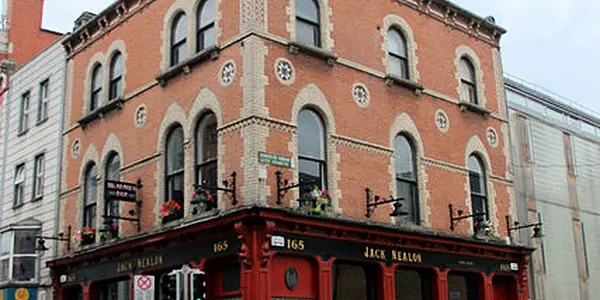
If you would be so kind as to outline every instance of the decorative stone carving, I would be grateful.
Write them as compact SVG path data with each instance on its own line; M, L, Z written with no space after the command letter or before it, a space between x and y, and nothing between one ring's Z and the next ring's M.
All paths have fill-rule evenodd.
M233 60L229 60L224 63L220 70L220 82L222 86L227 86L231 84L235 79L236 71L236 66Z
M286 85L290 85L294 82L295 78L295 72L294 68L292 64L289 60L282 58L278 58L275 63L275 74L278 80L282 83Z
M360 83L357 83L353 85L352 90L352 94L353 98L355 101L359 106L364 108L368 106L370 101L370 94L367 88L364 84Z
M496 147L498 144L498 137L497 133L495 129L491 127L489 127L486 132L486 136L489 143L492 147Z
M73 158L77 158L79 156L81 148L81 142L79 140L75 140L72 145L72 156Z
M138 128L142 128L146 122L147 118L147 109L145 105L140 105L136 110L134 118L134 122L136 127Z
M444 133L448 131L450 126L450 122L448 116L445 111L439 109L436 111L435 118L435 123L437 128Z

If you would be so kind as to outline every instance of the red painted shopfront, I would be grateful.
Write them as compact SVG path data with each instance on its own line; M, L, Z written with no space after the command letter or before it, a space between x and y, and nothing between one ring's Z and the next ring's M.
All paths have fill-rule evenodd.
M466 238L430 233L401 231L397 228L336 219L310 217L283 210L253 207L241 209L220 217L189 224L167 231L140 236L111 246L58 259L50 263L55 289L55 299L70 299L96 300L115 299L119 284L129 290L119 296L134 299L131 280L135 274L150 274L157 278L186 264L206 272L207 299L302 299L411 300L415 299L442 300L526 300L528 296L526 268L532 249L470 240ZM156 299L167 299L161 292L160 282L156 282Z

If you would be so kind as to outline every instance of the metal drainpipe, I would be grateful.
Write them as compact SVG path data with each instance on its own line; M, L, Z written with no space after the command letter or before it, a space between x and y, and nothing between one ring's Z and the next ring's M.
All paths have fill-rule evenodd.
M5 176L6 162L7 144L9 128L9 118L8 118L10 110L9 109L10 102L9 101L11 93L11 89L9 88L10 80L10 76L8 76L7 89L3 96L3 102L4 112L2 116L4 119L4 125L2 129L3 138L2 151L2 165L0 181L0 196L2 197L1 206L2 208L6 199L3 194L4 190ZM0 209L0 227L3 223L3 209Z

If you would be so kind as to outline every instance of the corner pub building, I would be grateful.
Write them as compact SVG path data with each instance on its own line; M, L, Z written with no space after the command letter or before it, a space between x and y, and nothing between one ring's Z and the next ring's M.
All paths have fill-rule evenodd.
M59 231L76 233L75 241L56 241L60 255L48 264L52 273L55 299L134 299L134 291L144 285L159 299L173 299L186 285L195 287L193 298L220 299L484 300L528 299L528 260L533 249L511 244L504 219L513 212L513 187L499 39L505 31L490 18L483 19L447 1L437 0L279 0L119 0L77 29L63 45L68 50ZM179 292L173 290L172 272L186 266L205 275L182 278ZM139 280L139 275L153 275L154 281Z

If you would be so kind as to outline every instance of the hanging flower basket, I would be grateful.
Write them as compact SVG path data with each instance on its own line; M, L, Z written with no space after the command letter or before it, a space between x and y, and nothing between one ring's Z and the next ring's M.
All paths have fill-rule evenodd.
M328 215L328 209L330 206L331 200L328 191L326 190L321 191L316 185L311 191L304 194L302 196L299 200L300 204L300 211L312 215Z
M487 220L476 220L474 225L475 227L475 232L474 237L477 239L489 241L489 240L493 240L500 241L500 237L495 230L494 226L492 225L491 221Z
M80 244L81 245L89 245L94 243L96 239L96 230L95 228L87 227L83 227L77 234L76 239Z
M169 201L162 204L159 215L160 218L164 218L169 217L173 215L178 214L181 212L181 206L177 201L173 200L169 200Z

